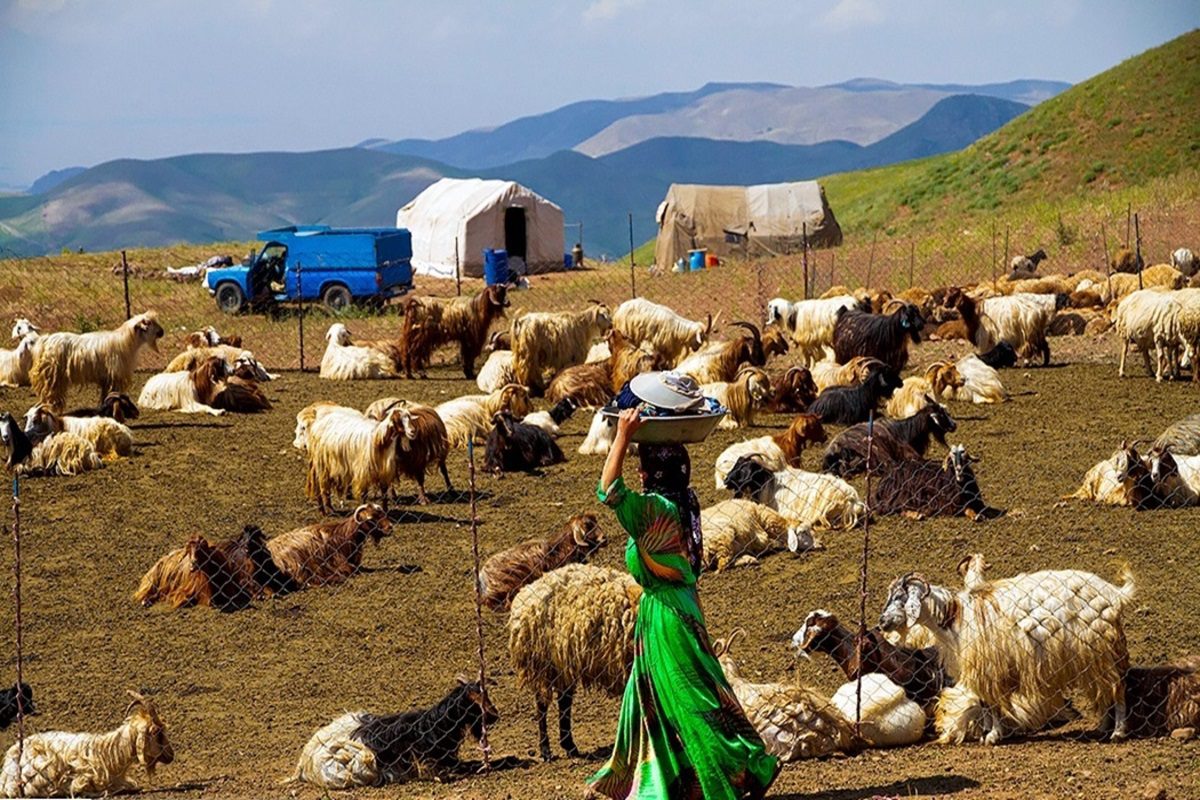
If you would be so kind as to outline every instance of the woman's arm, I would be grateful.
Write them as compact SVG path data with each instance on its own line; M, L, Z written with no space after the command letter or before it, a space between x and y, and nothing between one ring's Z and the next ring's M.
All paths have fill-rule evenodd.
M607 490L616 479L622 476L623 463L632 435L643 423L638 409L624 409L618 417L617 429L601 475L601 487Z

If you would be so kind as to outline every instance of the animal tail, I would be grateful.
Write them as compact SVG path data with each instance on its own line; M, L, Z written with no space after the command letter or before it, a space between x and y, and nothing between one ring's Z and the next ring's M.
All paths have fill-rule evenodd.
M1119 567L1118 578L1122 584L1118 587L1118 594L1123 604L1129 602L1135 597L1136 591L1136 581L1131 567L1128 562L1122 562Z

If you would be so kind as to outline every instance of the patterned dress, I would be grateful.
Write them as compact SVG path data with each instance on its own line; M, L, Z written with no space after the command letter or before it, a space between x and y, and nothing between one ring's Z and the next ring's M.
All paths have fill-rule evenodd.
M640 494L627 488L619 477L608 488L599 487L598 498L613 509L629 536L626 546L626 567L643 589L635 630L635 656L622 701L613 752L607 764L588 780L594 792L621 800L733 800L762 797L779 771L778 759L767 754L762 740L747 719L712 651L696 589L696 579L684 550L678 510L673 502L656 493Z

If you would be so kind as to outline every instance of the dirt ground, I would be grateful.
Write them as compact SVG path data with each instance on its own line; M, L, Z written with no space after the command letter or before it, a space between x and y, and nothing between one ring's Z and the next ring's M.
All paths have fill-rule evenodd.
M240 612L143 610L130 599L141 575L159 556L197 532L222 540L253 521L273 536L317 518L303 494L304 462L290 444L296 410L318 398L359 406L389 394L431 403L476 390L449 367L427 380L329 384L310 374L287 373L266 388L277 407L264 415L220 418L149 412L135 423L136 456L80 477L26 480L21 487L26 672L41 711L31 729L102 730L118 724L129 688L153 694L168 724L178 759L158 772L156 796L230 798L319 797L315 789L280 786L311 733L345 710L391 711L434 704L463 674L478 670L469 511L463 495L441 495L440 478L430 478L435 504L419 509L406 497L394 537L367 551L365 572L339 588L305 591ZM1015 512L993 523L888 519L871 524L868 617L875 620L886 584L899 573L918 568L935 581L956 585L955 565L966 552L984 551L996 577L1043 568L1082 568L1113 578L1118 561L1129 560L1138 578L1138 600L1125 619L1134 662L1156 663L1200 650L1200 542L1197 510L1143 512L1055 502L1123 438L1148 437L1197 408L1198 390L1188 383L1158 385L1142 376L1118 381L1114 365L1078 364L1003 372L1013 402L1000 406L953 406L961 427L952 438L983 458L977 474L988 503ZM996 747L928 745L787 765L771 796L835 799L901 796L980 798L1138 797L1155 780L1176 799L1200 797L1199 743L1164 740L1112 744L1078 739L1087 719L1069 730ZM829 659L795 663L788 642L808 611L821 606L853 621L857 610L862 531L823 533L827 550L795 558L787 553L701 580L701 596L713 636L742 625L749 635L735 651L745 673L757 681L799 679L829 693L843 680ZM538 760L532 703L508 667L504 617L485 612L486 653L501 721L490 731L497 771L444 784L424 782L340 794L345 797L576 798L599 760ZM545 534L576 510L597 510L614 541L594 562L621 568L622 537L593 494L602 458L576 454L589 420L581 414L567 424L562 444L570 460L541 476L479 477L480 546L484 556L529 536ZM576 737L583 751L610 745L617 702L586 692L576 704ZM719 432L693 451L697 489L705 506L728 495L712 487L714 456L745 432ZM22 413L33 400L29 390L0 389L0 408ZM1056 362L1092 355L1095 344L1083 341L1056 349ZM466 454L456 451L450 465L456 488L468 486ZM6 641L11 641L12 598L0 598ZM780 428L784 417L763 417L754 436ZM11 574L12 547L2 547L0 569ZM926 363L938 351L922 345L913 363ZM479 752L468 743L463 756L477 761Z

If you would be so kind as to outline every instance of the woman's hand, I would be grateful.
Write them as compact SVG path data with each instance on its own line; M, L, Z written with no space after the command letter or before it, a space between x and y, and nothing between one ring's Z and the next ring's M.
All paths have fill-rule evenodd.
M633 433L641 427L645 420L641 416L639 408L630 408L624 410L619 414L617 426L617 434L627 438L631 437Z

